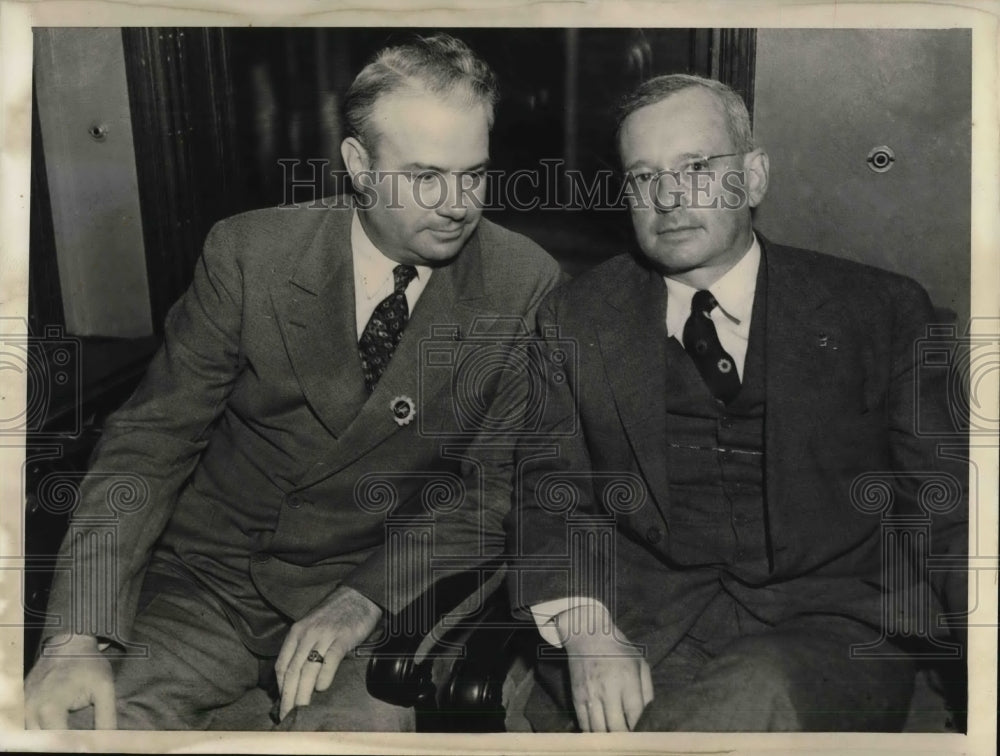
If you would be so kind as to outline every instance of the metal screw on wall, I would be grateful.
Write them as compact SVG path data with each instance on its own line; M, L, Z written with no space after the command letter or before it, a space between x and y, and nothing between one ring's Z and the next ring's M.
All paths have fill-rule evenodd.
M96 141L104 141L108 133L108 126L105 124L93 124L88 128L88 132L92 139Z

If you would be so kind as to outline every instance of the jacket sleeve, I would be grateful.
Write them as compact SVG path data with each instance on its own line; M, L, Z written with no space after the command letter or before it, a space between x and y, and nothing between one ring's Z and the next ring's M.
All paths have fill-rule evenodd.
M223 221L211 229L188 290L171 309L165 321L163 344L152 360L143 381L126 403L109 417L79 489L79 500L59 552L60 569L54 577L44 638L62 632L95 635L117 643L127 642L144 574L154 542L163 531L175 507L179 493L195 467L239 373L243 280L232 240Z
M967 604L967 575L964 562L968 552L969 487L968 437L964 426L969 407L961 398L963 371L962 360L970 357L962 347L962 336L958 334L942 339L933 338L929 327L936 324L935 312L925 290L911 279L900 279L900 285L891 289L894 315L888 405L890 456L893 469L898 473L896 514L931 518L931 537L928 552L917 558L945 559L962 565L961 569L941 570L932 569L925 575L948 613L965 613ZM945 367L937 359L924 359L929 352L951 355L952 362Z
M546 362L564 365L564 371L548 370L543 409L538 432L522 438L518 451L518 481L513 509L507 523L509 550L514 555L508 581L511 605L517 615L531 620L533 607L559 601L605 607L613 606L613 521L600 506L592 475L592 465L583 434L578 407L579 378L577 374L575 334L566 332L559 313L560 292L556 292L544 301L538 311L538 331L547 352Z

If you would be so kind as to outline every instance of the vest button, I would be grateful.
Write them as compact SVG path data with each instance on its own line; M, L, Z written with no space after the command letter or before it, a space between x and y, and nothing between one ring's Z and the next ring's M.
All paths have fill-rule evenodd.
M725 429L730 429L733 427L734 423L732 418L728 416L722 416L720 423L721 427Z
M291 493L286 498L286 503L290 508L297 509L301 507L305 501L300 495L296 493Z
M650 527L646 532L646 538L650 543L655 544L659 542L662 538L662 533L658 528L654 527Z
M270 556L268 554L261 552L257 552L251 555L251 561L257 564L262 564L267 562L270 560Z

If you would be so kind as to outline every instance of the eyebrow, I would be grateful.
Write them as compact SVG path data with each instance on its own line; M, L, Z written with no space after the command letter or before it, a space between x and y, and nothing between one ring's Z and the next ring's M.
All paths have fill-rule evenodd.
M405 165L403 170L428 170L440 173L458 172L459 173L471 173L485 170L489 165L488 159L471 167L462 169L453 169L445 168L433 165L416 162Z
M648 167L648 163L644 160L639 160L632 163L625 167L625 172L631 171L639 166Z
M676 161L710 157L713 153L706 151L700 151L698 152L687 152L680 154ZM645 167L652 167L649 161L644 159L640 159L628 165L625 169L625 171L630 171L640 166Z

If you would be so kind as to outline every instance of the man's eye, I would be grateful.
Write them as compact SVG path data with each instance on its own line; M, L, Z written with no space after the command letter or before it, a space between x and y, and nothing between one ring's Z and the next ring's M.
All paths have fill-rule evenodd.
M698 160L693 160L687 164L686 170L693 172L700 172L708 170L709 165L707 160L700 159Z
M654 174L648 171L644 171L642 172L636 172L632 174L632 179L638 183L648 183L653 180Z
M418 173L414 176L414 180L419 183L427 184L437 179L438 173L431 171L427 171Z

